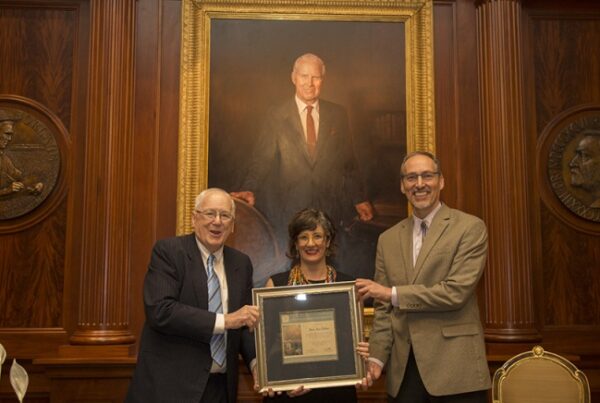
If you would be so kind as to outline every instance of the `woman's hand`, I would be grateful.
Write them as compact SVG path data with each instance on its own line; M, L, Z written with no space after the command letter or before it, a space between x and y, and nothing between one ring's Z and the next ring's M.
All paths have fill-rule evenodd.
M355 386L357 390L366 390L373 385L373 380L370 372L368 370L367 373L360 383L357 383ZM358 343L356 350L361 357L362 357L365 362L368 362L369 354L369 343L364 341Z
M287 392L287 395L291 398L297 397L305 394L310 392L313 389L306 388L302 385L297 388L293 390Z

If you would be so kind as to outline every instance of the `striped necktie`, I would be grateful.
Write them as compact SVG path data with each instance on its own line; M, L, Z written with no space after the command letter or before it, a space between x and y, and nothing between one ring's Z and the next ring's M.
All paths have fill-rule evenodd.
M427 224L423 219L420 224L420 232L417 238L414 239L415 245L414 253L413 258L413 266L415 266L426 235L428 229Z
M209 311L216 313L222 313L223 311L219 280L214 269L215 256L212 254L208 257L207 264L208 286L208 293L209 297L208 304ZM210 344L211 348L211 355L213 359L218 365L222 367L225 361L226 352L225 339L224 334L213 334Z

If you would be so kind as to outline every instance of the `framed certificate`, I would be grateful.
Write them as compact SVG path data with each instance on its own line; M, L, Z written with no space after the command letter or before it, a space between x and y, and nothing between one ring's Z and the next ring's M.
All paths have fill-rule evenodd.
M259 307L260 320L255 330L258 372L260 391L266 391L270 388L274 391L292 390L301 385L312 389L316 388L352 385L360 382L365 375L364 361L356 351L357 343L362 340L363 329L361 305L356 296L354 282L341 282L324 284L253 289L253 303Z

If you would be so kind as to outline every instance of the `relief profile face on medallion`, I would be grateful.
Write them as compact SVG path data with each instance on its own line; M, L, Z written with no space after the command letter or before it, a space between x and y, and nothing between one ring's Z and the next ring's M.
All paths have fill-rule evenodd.
M594 223L600 223L600 114L591 114L568 120L556 133L553 137L547 157L547 173L552 190L563 206L579 217Z
M42 121L27 112L18 109L0 107L0 220L12 219L25 215L34 209L45 200L55 186L60 168L60 156L58 147L55 137Z
M580 188L591 196L591 202L588 207L595 208L600 208L600 130L586 130L582 132L582 137L577 144L574 155L569 163L571 179L571 186Z

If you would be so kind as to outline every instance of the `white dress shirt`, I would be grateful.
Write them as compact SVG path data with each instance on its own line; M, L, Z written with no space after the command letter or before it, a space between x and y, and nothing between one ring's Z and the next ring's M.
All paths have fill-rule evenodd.
M225 345L227 345L227 335L225 329L225 324L224 315L228 313L228 291L224 265L223 252L223 248L221 248L212 254L215 256L214 267L215 273L219 281L223 313L217 313L214 327L213 334L225 334ZM211 253L196 239L196 242L199 247L205 269L207 272L208 258ZM226 368L226 364L222 367L218 366L218 364L213 361L211 371L212 373L219 372L225 372Z

